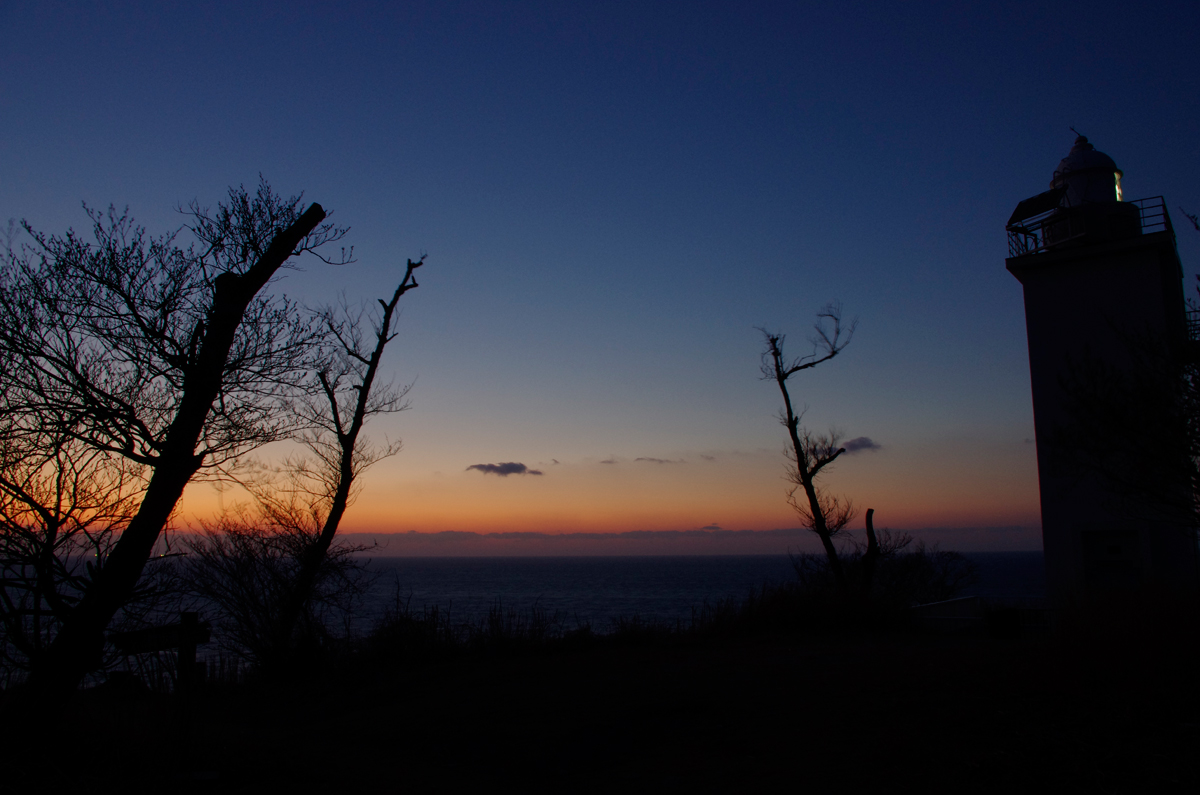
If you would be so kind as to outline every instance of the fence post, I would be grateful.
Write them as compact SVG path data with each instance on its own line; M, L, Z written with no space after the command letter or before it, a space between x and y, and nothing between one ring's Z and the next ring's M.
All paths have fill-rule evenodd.
M193 689L196 670L196 656L199 625L199 616L197 612L183 612L181 616L180 639L177 655L177 685L181 694L190 694Z
M197 612L182 612L181 617L176 663L176 705L178 717L178 738L185 754L191 755L192 727L192 702L196 663L197 638L199 627L199 617ZM188 765L193 764L189 758Z

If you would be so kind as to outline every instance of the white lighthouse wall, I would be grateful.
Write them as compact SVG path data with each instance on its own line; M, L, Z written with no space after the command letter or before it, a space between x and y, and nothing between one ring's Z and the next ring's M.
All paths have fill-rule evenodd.
M1009 259L1009 269L1023 282L1037 446L1048 592L1057 602L1099 592L1153 587L1196 588L1197 576L1196 539L1191 529L1160 519L1162 511L1131 509L1130 495L1115 487L1108 473L1087 470L1062 452L1063 432L1079 431L1079 416L1070 408L1077 399L1063 387L1068 374L1088 369L1133 373L1136 346L1181 342L1186 332L1180 267L1169 232ZM1136 433L1136 429L1097 426L1081 430L1093 434ZM1180 473L1180 490L1188 488L1184 473ZM1164 374L1164 389L1170 388Z

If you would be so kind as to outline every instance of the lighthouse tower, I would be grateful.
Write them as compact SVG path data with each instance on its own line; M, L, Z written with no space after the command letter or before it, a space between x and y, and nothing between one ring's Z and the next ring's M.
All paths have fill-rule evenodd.
M1126 202L1122 193L1122 170L1081 135L1053 174L1049 190L1019 203L1008 222L1008 270L1022 283L1026 316L1048 595L1055 605L1107 594L1162 589L1195 593L1200 581L1200 561L1190 508L1191 488L1177 370L1192 352L1180 262L1170 221L1161 197Z

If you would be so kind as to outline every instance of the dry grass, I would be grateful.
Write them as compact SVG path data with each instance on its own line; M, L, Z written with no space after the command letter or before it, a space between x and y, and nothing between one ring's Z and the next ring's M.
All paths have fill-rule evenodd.
M1200 733L1200 684L1193 673L1200 649L1200 607L1156 600L1111 602L1061 616L1058 635L1037 639L913 635L897 627L862 624L850 632L811 631L782 623L796 591L763 589L750 599L703 608L688 626L669 627L629 619L604 636L536 612L525 616L497 607L486 620L465 627L434 611L395 613L367 646L326 661L300 679L210 687L193 705L191 743L183 743L172 701L162 696L88 692L41 731L11 732L3 793L143 791L167 785L180 792L426 791L511 783L527 787L731 790L784 786L822 792L1195 792L1200 784L1196 748ZM70 744L45 742L51 736L72 737Z

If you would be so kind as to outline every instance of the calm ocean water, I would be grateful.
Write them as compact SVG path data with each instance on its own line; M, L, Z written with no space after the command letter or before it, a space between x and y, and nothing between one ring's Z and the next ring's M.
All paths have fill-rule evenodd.
M370 566L379 575L367 600L364 618L376 619L398 594L416 611L436 605L443 611L449 610L453 621L475 621L496 604L525 612L536 605L550 614L557 613L566 623L589 622L596 628L606 627L614 618L637 616L658 621L689 620L694 608L726 598L742 598L765 582L787 582L795 576L787 555L764 556L452 558L375 558ZM1040 597L1044 595L1044 565L1041 551L967 554L977 567L979 581L964 594L997 597Z

